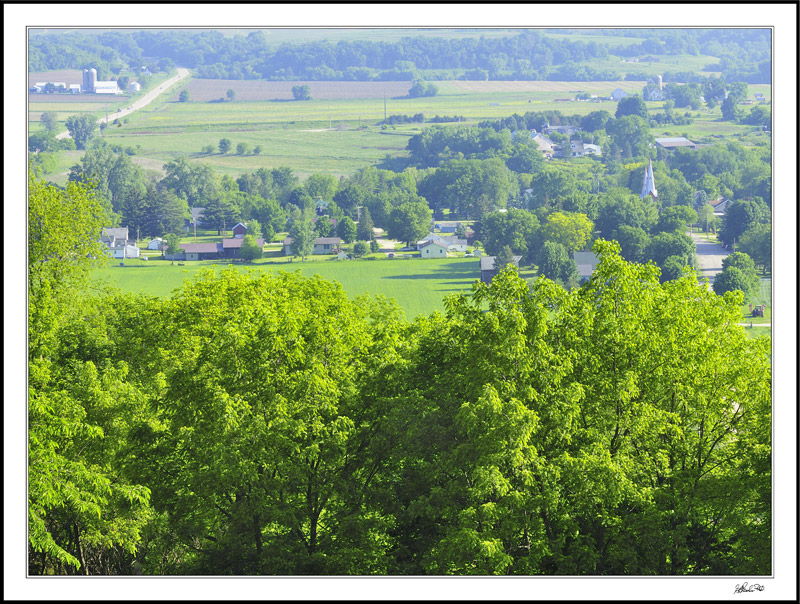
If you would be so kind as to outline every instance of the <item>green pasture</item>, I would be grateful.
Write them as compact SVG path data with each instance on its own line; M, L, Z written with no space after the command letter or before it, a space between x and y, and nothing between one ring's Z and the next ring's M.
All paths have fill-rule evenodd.
M586 30L586 33L554 33L546 32L545 36L549 38L553 38L577 42L582 42L587 43L594 42L607 45L611 47L628 46L643 42L645 38L604 35L598 32L602 30Z
M744 327L745 334L748 339L753 339L761 337L771 337L771 327L761 327L755 326L753 327Z
M706 55L691 55L687 54L677 55L648 55L661 59L656 62L641 61L637 62L629 62L631 58L609 54L606 58L583 61L579 64L599 70L610 70L619 74L636 73L644 73L650 75L657 75L666 72L680 72L684 71L701 72L705 75L712 73L718 73L717 69L705 70L710 66L716 66L721 60L717 57ZM622 62L623 58L627 62Z
M465 259L427 260L412 258L388 260L384 259L340 261L333 259L273 263L262 261L251 264L230 264L240 270L269 271L299 271L306 276L319 275L325 279L339 282L351 298L364 294L382 294L396 300L408 319L444 310L443 299L449 294L470 291L472 283L480 278L479 259L469 258ZM213 267L217 270L228 265L225 261L184 262L182 266L162 260L126 260L124 268L111 260L109 265L94 271L96 283L109 285L129 293L140 293L158 296L168 296L187 279L193 278L202 268Z

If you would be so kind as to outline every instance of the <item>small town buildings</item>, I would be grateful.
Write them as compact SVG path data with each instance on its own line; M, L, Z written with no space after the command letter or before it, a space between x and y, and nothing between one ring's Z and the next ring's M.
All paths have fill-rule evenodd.
M72 94L80 94L81 92L81 86L78 84L70 84L69 87L69 92Z
M244 224L240 222L233 227L232 232L234 238L243 238L247 233L248 227Z
M643 91L643 100L648 101L662 101L666 98L664 92L655 86L647 86Z
M141 84L138 82L130 82L128 86L128 92L131 93L137 93L141 91Z
M422 246L432 241L438 242L443 245L447 245L447 238L437 234L430 232L426 237L421 240L417 242L417 249L421 250Z
M655 138L656 146L665 149L672 149L682 147L693 149L695 149L697 144L684 137L664 137L662 138Z
M448 251L461 252L466 252L468 243L466 239L460 239L453 237L455 238L448 238L447 245Z
M222 244L218 243L193 243L189 244L180 244L179 247L183 249L185 253L185 260L190 261L216 259L220 257L222 250Z
M573 252L573 259L576 264L580 283L587 281L591 276L594 270L599 263L599 260L593 252L590 251L586 252Z
M426 241L420 248L420 256L423 258L443 258L447 257L448 248L446 244L443 244L437 241Z
M549 134L555 132L568 136L572 135L580 130L579 126L569 125L570 124L551 126L549 123L544 125L543 130L543 134Z
M548 158L552 157L554 154L556 146L554 142L542 134L538 133L531 137L533 141L537 146L539 151L542 153L543 157Z
M121 92L116 81L95 81L94 84L94 94L118 94Z
M496 267L495 264L496 256L481 256L480 260L481 282L489 284L495 275L498 274L501 267ZM522 257L521 255L513 255L513 265L519 269L519 263Z
M166 245L165 241L161 238L154 238L147 243L146 249L151 250L161 250Z
M338 253L340 247L342 242L341 238L337 237L323 237L315 239L312 255L318 255ZM283 251L284 255L288 256L293 254L292 249L292 237L288 237L283 240Z
M241 247L245 238L241 237L229 238L223 239L221 249L223 257L228 258L235 258L239 257ZM257 238L256 241L259 246L263 248L265 242L263 238Z
M133 245L135 242L129 239L129 229L126 227L117 227L113 228L103 228L101 238L101 242L110 248L121 247L127 244Z
M600 146L579 141L570 141L569 144L565 144L557 148L556 155L560 157L583 157L589 155L600 155L602 151Z

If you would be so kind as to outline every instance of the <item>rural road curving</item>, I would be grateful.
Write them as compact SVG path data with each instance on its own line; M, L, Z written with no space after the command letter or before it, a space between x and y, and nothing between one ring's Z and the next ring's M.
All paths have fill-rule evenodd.
M178 66L176 75L160 84L158 87L152 90L139 99L133 102L129 107L113 113L112 115L98 119L97 123L100 124L129 115L135 111L144 107L149 104L159 96L168 90L174 84L189 75L189 70ZM70 136L68 131L60 133L55 137L58 139L68 138Z
M722 261L730 253L720 245L705 240L703 234L693 233L689 233L695 244L698 264L698 271L701 277L708 277L710 287L715 278L722 270Z

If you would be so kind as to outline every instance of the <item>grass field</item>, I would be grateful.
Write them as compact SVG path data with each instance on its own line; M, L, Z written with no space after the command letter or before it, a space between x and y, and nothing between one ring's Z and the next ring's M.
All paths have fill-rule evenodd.
M446 295L461 292L469 292L472 283L480 278L479 263L475 258L436 260L412 259L339 261L333 260L321 260L272 263L263 261L249 265L235 264L236 269L263 271L298 270L306 276L319 275L325 279L339 282L351 298L365 293L374 294L379 293L395 299L409 319L444 309L443 300ZM185 262L182 266L161 260L138 261L126 260L126 266L110 265L96 270L94 275L98 283L103 283L116 287L125 292L167 296L185 280L194 276L204 267L215 267L216 271L228 264L213 261Z

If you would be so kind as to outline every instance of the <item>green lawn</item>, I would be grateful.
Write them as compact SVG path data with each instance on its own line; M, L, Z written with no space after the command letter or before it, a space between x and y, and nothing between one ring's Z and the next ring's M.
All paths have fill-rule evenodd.
M749 327L745 327L745 334L748 339L754 339L760 337L771 337L771 327L760 327L756 326L751 328Z
M380 294L396 299L408 319L444 309L443 300L446 295L470 291L471 284L480 277L478 258L435 260L423 260L418 258L339 261L333 259L315 260L289 262L287 258L277 262L264 260L250 265L233 264L237 269L263 271L298 270L306 276L319 275L325 279L339 282L351 298L365 293ZM123 268L116 262L94 271L98 283L104 283L118 288L124 292L141 293L166 297L187 278L192 278L202 268L228 266L224 261L184 262L182 266L161 260L127 260Z

